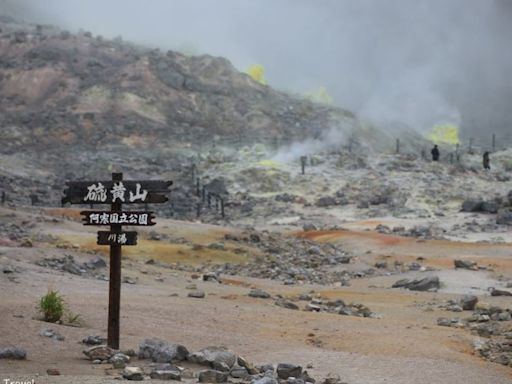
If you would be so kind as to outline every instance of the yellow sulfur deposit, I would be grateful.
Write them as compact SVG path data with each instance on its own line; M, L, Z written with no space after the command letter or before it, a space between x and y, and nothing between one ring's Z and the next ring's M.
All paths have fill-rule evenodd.
M442 125L436 125L426 134L426 138L431 141L437 144L446 144L455 145L460 143L459 136L458 127L454 125L448 124Z
M332 103L333 105L333 99L329 94L326 88L322 86L317 89L313 91L308 92L305 94L306 98L307 98L314 102L331 105Z
M264 71L265 73L264 67L260 64L253 64L248 68L247 73L252 79L262 84L266 84L266 80L264 78Z
M260 167L261 166L268 168L277 169L280 167L279 163L273 160L262 160L257 163Z

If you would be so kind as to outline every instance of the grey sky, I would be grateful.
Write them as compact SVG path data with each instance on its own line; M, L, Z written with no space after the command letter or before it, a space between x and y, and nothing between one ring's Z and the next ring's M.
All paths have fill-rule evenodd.
M241 71L254 63L260 63L265 67L268 83L277 88L301 93L325 86L338 105L348 108L382 126L408 125L423 132L436 123L449 122L460 123L466 134L512 131L512 51L509 46L512 39L512 1L504 0L176 0L38 0L9 0L28 20L43 23L53 23L72 30L83 29L109 37L121 35L124 39L169 49L179 49L228 57Z

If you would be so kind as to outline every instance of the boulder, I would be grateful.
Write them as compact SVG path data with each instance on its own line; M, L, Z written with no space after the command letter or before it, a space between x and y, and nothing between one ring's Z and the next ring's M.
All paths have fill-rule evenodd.
M512 225L512 209L510 208L505 208L498 210L496 221L497 224L506 225Z
M251 384L276 384L278 383L277 380L272 377L267 376L263 376L265 377L258 378L252 381Z
M336 199L333 197L327 196L323 196L325 197L320 197L315 203L316 206L319 207L327 207L336 205Z
M246 368L243 367L236 364L231 370L230 372L230 376L234 378L238 378L243 379L247 378L249 375L249 373Z
M409 284L407 288L410 290L417 291L426 291L435 290L437 291L440 287L440 282L438 277L437 276L434 276L430 277L426 277L422 279L418 280L414 280Z
M222 383L227 382L228 377L228 373L226 372L222 372L214 370L206 370L199 372L198 378L198 382L203 383Z
M500 206L497 202L493 201L488 201L490 202L483 202L481 207L481 211L483 212L490 213L494 214L497 213L500 207Z
M150 375L151 379L164 380L174 380L181 381L181 376L182 378L181 372L178 368L170 364L163 364L156 367L151 371Z
M461 306L463 310L474 310L476 305L478 301L478 299L476 296L472 295L464 295L460 300L460 306Z
M227 367L227 370L231 369L237 361L237 356L233 353L228 350L224 347L210 346L199 351L189 354L188 359L191 362L212 367L218 368L222 368Z
M144 339L139 345L139 351L138 355L139 359L150 359L156 362L163 363L169 363L173 361L181 361L186 360L189 354L188 350L183 345L177 344L170 344L165 341L157 339Z
M491 296L512 296L512 292L508 291L500 290L496 289L492 289L491 292Z
M123 353L116 353L116 354L112 356L109 360L109 362L113 364L113 368L117 369L121 369L126 367L127 363L130 361L130 357L126 355Z
M300 378L300 377L302 373L302 367L297 365L285 363L280 363L277 367L277 374L279 379L285 380L289 378L289 377Z
M408 279L403 279L399 280L392 285L392 288L406 288L410 290L417 291L437 291L440 287L440 282L438 276L433 276L429 277L424 277L426 278L412 280Z
M107 361L117 352L105 345L100 345L98 346L94 346L87 349L82 352L89 358L89 359L93 361L96 360Z
M122 375L124 379L126 379L132 381L142 381L144 378L144 374L143 370L139 367L126 367L124 370Z
M482 211L482 207L484 202L481 200L468 199L468 200L463 201L461 210L464 212L478 212Z
M159 349L155 351L153 355L152 360L159 363L169 363L175 361L182 361L186 359L188 355L188 350L184 346L177 344L169 344L171 345L166 345Z

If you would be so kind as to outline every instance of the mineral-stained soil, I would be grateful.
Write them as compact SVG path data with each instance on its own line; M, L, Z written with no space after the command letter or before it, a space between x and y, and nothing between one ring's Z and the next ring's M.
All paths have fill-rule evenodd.
M123 276L133 283L122 283L121 324L121 349L137 348L143 338L154 337L185 345L191 352L210 345L223 345L256 364L290 362L311 367L307 372L318 381L334 372L346 383L508 383L512 378L512 369L486 360L473 351L472 343L476 339L485 339L466 329L437 326L438 317L469 317L472 312L452 313L441 308L448 300L460 298L462 292L450 289L450 282L462 278L462 289L473 289L482 304L511 308L508 297L491 297L487 285L504 288L512 276L512 266L506 257L512 249L509 244L454 243L449 241L427 240L418 243L413 239L362 231L296 232L274 237L276 247L292 240L301 243L304 236L321 247L332 243L354 258L349 263L336 265L355 272L366 271L379 261L388 261L387 273L365 274L358 278L351 274L350 285L297 283L289 286L271 278L253 278L246 275L219 275L220 282L200 279L205 270L215 271L215 264L232 263L250 263L263 253L256 243L244 243L244 230L159 219L153 233L142 231L143 245L134 248L123 261ZM80 341L88 335L106 336L108 295L107 268L101 267L74 274L56 265L50 266L43 261L73 256L73 263L80 266L106 253L85 246L81 239L95 236L77 222L56 216L63 211L26 209L1 209L2 220L28 229L16 239L13 229L2 238L0 261L5 273L0 273L0 346L16 346L27 350L27 360L1 360L0 373L2 378L35 378L38 383L61 383L74 382L95 383L120 382L112 379L121 373L108 365L94 365L81 354L85 347ZM37 318L36 303L49 287L61 292L72 312L80 315L82 325L78 327L45 323ZM309 301L295 300L299 295L309 293L318 300L363 304L378 316L372 317L345 316L333 313L304 311ZM418 292L389 288L396 280L413 275L437 274L448 283L437 292ZM463 252L482 268L475 271L454 269L453 263ZM273 304L278 294L299 306L299 310L286 309ZM272 295L269 299L248 297L249 291L257 286ZM39 335L44 328L50 328L64 336L64 342ZM186 297L192 288L204 291L207 297L201 299ZM417 257L425 272L406 269ZM46 376L48 368L57 368L62 376ZM148 364L135 358L130 365ZM182 250L165 247L182 243ZM25 238L31 238L32 247L23 242ZM143 253L150 244L153 254ZM224 242L224 248L210 244ZM260 241L267 241L263 232Z

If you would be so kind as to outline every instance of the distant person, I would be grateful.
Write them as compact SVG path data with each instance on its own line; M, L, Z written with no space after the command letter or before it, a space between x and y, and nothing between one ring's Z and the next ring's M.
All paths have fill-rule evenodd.
M490 159L489 155L490 155L488 151L486 151L483 155L483 166L485 170L490 170Z
M432 160L434 161L438 161L439 159L440 153L438 147L438 145L434 145L434 146L431 151L432 156Z

